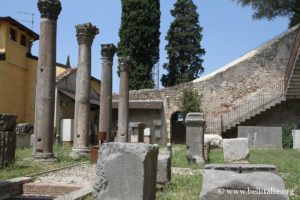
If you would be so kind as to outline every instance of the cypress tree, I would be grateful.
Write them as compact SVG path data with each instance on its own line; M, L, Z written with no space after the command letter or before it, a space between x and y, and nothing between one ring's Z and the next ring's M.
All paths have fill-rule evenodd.
M166 39L168 42L166 49L168 56L169 62L164 64L164 68L168 73L162 76L161 80L163 86L167 87L176 85L182 83L191 81L199 77L199 76L204 70L202 64L203 60L201 57L205 54L205 50L201 46L200 44L202 37L201 33L202 29L199 24L199 15L197 12L197 8L192 0L179 0L174 4L174 8L175 9L171 10L171 15L175 18L171 25L167 34Z
M129 89L134 89L153 88L155 85L152 76L152 69L159 59L159 44L160 30L159 32L160 24L160 0L122 0L122 11L121 26L119 32L120 40L118 44L118 56L130 56L135 63L129 75Z
M68 54L66 64L67 67L71 67L70 62L70 58Z

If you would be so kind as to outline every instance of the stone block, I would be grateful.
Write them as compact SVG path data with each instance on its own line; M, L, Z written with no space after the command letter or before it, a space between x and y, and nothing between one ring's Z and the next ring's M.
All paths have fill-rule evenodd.
M207 162L208 161L208 157L210 150L210 143L206 143L205 145L204 143L204 154L203 152L204 156L204 158Z
M157 178L156 182L159 184L163 185L167 183L168 182L170 182L171 178L171 159L170 155L160 155L158 156L157 169Z
M257 147L262 148L282 148L282 128L280 127L270 127L250 126L239 126L238 129L238 137L241 138L248 138L249 146Z
M167 183L171 181L171 162L172 154L171 150L172 150L171 144L168 143L167 152L161 153L158 155L157 170L157 176L156 180L157 184L161 185L165 185Z
M293 141L293 149L300 149L300 130L294 130L292 131Z
M16 124L17 115L6 114L4 113L0 113L0 131L14 131Z
M96 179L93 186L93 195L95 200L155 200L156 184L157 163L158 151L158 147L152 145L140 143L104 143L99 150L96 173Z
M236 138L234 139L223 139L223 143L224 161L227 162L248 162L249 152L248 142L248 138Z
M208 144L210 144L210 148L213 149L222 149L223 145L222 146L223 140L223 139L220 135L212 134L205 134L204 137L204 144L210 143Z
M31 134L29 133L19 133L17 134L16 135L16 147L19 148L25 148L30 146L31 140Z
M144 130L145 124L141 122L130 122L128 126L129 137L129 141L132 142L142 142L143 144L144 140Z
M33 127L31 124L27 123L19 123L21 124L17 124L16 127L16 132L17 134L24 133L32 133Z
M275 166L270 165L250 164L222 164L218 165L217 164L213 165L206 165L204 168L203 180L202 189L200 195L200 200L252 200L256 199L265 200L285 200L289 199L287 190L285 190L284 183L280 176L277 174Z
M187 157L188 161L193 162L195 162L201 165L205 163L204 154L204 129L205 121L202 113L188 113L185 120L186 124L186 137Z

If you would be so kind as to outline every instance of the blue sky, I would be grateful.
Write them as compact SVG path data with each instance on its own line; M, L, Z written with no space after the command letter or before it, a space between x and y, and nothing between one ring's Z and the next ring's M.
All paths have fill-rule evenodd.
M252 11L250 7L242 8L231 0L193 0L198 7L198 11L200 15L200 24L203 28L203 38L201 44L206 51L203 64L205 72L202 76L215 70L236 59L251 50L259 46L270 39L287 30L289 18L277 18L273 21L259 20L252 20ZM57 61L61 63L65 63L68 55L70 55L71 65L76 66L77 62L78 46L75 34L75 25L82 23L90 22L95 25L100 29L100 34L95 37L92 49L92 75L97 78L101 78L101 65L100 44L114 43L116 46L119 39L118 34L121 16L121 0L78 0L74 1L68 0L61 0L63 8L58 20L57 41ZM1 4L0 11L0 16L10 16L16 19L26 20L30 20L31 16L18 13L20 11L35 14L34 19L34 31L39 33L39 19L40 15L36 5L37 0L0 0ZM173 19L169 12L173 7L175 0L161 0L161 20L160 71L161 74L165 72L162 68L163 63L167 62L165 48L166 43L165 38L168 29ZM117 59L115 56L113 71L113 91L118 93L119 81L117 74ZM38 55L38 42L35 42L33 49L33 54ZM19 21L29 27L31 27L31 23Z

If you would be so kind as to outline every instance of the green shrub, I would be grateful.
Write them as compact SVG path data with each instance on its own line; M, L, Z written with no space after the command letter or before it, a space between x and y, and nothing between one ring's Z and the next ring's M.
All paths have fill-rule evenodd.
M282 137L282 142L283 148L292 148L293 144L292 131L295 127L295 125L291 123L287 122L281 125L282 127L283 134Z
M187 114L187 113L192 112L201 112L201 101L202 95L199 95L198 92L191 89L184 89L182 95L180 99L180 111L183 115L184 119Z

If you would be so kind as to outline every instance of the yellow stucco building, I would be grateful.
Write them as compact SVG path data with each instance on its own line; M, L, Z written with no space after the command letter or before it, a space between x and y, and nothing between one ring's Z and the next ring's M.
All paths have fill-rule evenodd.
M39 39L39 35L26 27L12 18L10 17L0 17L0 113L9 113L18 115L17 122L20 123L29 123L34 124L34 115L35 95L37 60L39 59L31 54L31 43ZM67 74L66 72L71 69L67 66L61 64L57 64L56 69L56 73L57 79L61 79L62 75ZM91 82L91 87L97 95L99 95L100 89L100 81L92 77ZM75 89L75 84L71 86Z

